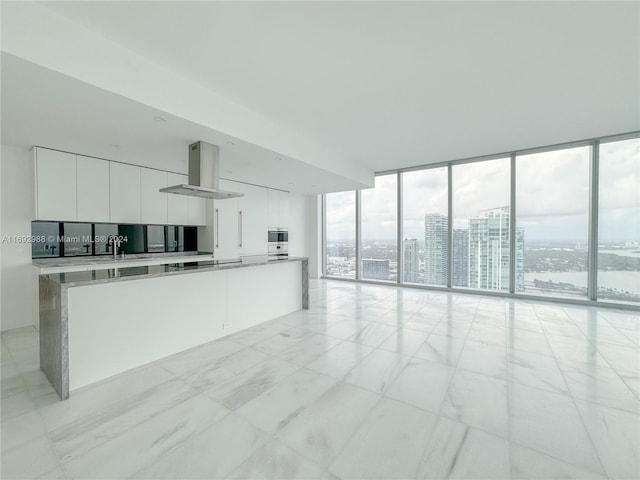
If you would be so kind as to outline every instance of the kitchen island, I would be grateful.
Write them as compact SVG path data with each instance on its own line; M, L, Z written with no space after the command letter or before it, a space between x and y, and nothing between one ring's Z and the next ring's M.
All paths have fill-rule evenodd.
M226 262L213 260L40 275L39 283L40 366L62 400L68 398L70 391L159 359L211 341L308 306L308 259L304 257L258 257Z

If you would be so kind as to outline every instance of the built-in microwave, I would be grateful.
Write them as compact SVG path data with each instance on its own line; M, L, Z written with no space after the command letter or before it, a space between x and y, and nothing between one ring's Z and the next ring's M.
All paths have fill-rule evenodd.
M277 228L279 229L272 229L268 230L268 243L279 243L288 242L288 229Z
M268 254L271 256L288 256L288 229L282 228L272 228L268 230Z

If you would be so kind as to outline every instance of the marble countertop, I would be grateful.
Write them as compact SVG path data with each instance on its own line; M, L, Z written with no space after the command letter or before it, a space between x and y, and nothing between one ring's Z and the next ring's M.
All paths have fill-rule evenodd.
M32 265L37 267L44 268L99 265L106 263L121 263L124 265L129 262L152 261L156 260L161 261L176 258L178 261L184 257L189 257L189 260L201 257L212 257L212 252L202 252L188 251L186 252L167 252L134 254L128 254L123 258L119 256L115 258L111 255L87 256L44 258L37 258L32 260Z
M133 280L171 275L193 273L205 271L215 271L297 261L306 261L309 257L278 257L256 256L233 260L212 260L194 261L143 266L135 266L116 268L90 270L74 272L45 274L41 276L67 287Z

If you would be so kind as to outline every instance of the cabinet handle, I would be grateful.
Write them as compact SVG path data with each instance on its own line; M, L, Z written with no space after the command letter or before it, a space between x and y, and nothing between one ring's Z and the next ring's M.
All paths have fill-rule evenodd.
M219 210L217 207L215 210L215 219L216 217L215 224L215 247L218 248L219 246Z
M243 239L243 221L242 212L240 209L239 214L239 247L242 247Z

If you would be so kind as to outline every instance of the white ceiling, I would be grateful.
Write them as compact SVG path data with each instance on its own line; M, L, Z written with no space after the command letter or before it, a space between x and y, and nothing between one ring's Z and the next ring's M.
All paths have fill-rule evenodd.
M227 98L306 135L338 153L342 160L378 171L584 139L604 135L640 130L640 4L636 2L166 2L43 2L48 9ZM157 139L151 126L114 111L120 129L106 130L116 136L108 143L151 142ZM300 191L311 191L318 172L308 169L303 153L298 159ZM167 141L184 142L197 130L197 124L167 130ZM327 178L329 191L342 189L337 179Z
M2 103L2 142L27 148L36 145L91 156L187 174L188 145L199 140L220 145L221 177L306 194L353 188L348 180L338 175L215 131L104 90L7 54L3 52L1 81ZM153 117L162 117L164 122L155 121Z

